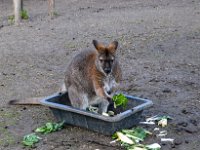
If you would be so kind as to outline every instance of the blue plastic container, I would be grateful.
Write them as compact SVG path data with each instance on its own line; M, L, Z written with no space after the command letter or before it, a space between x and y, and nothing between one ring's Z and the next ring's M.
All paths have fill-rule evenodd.
M90 130L105 134L106 135L111 135L115 132L122 129L133 127L133 126L138 124L140 120L142 111L147 108L153 105L152 101L150 100L145 99L131 96L127 95L126 96L129 100L127 105L126 110L119 108L121 112L121 113L111 117L105 116L95 113L83 110L70 106L69 98L67 93L63 94L57 94L53 95L46 98L41 101L41 104L49 107L52 111L58 122L59 121L65 121L65 124L69 124L86 128Z

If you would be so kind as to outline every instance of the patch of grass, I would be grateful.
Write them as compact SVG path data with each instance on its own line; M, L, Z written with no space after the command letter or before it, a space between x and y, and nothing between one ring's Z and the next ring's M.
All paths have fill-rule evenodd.
M15 143L15 139L11 133L7 130L2 131L1 132L3 135L4 136L0 138L0 145L5 146L3 145L7 145L14 144Z
M69 48L72 49L76 48L76 47L75 43L71 43L73 42L69 43L68 43L63 46L67 49Z
M22 10L20 13L22 19L26 20L30 18L29 17L27 10Z
M53 12L54 17L55 16L59 16L60 15L56 12Z
M26 20L30 19L29 18L29 16L27 10L22 10L20 13L21 19ZM15 16L14 15L10 15L9 17L8 15L8 22L11 24L15 23L14 22Z
M9 24L14 24L14 15L10 15L9 17L8 15L8 20Z
M16 123L17 118L18 120L19 113L18 113L15 111L11 112L7 111L1 111L0 114L1 118L0 119L0 146L9 145L15 143L15 139L11 132L9 130L9 126L15 125Z
M0 112L0 116L2 116L2 118L14 118L18 116L20 114L17 112L13 113L15 112L10 112L2 111L4 112Z

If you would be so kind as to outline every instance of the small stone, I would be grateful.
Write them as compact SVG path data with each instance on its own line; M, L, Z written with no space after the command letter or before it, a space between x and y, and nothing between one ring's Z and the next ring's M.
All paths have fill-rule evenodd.
M187 140L185 140L185 143L188 144L190 142Z
M154 79L149 80L149 82L160 82L160 80L156 78L152 78Z
M180 139L175 139L174 142L175 145L179 145L182 144L182 140Z
M52 71L52 69L47 69L47 71Z
M184 121L180 122L176 125L182 126L185 127L189 126L188 125L188 123Z
M197 127L192 124L189 124L188 126L183 129L188 133L194 133L198 131Z
M176 131L178 134L182 134L181 133L183 130L183 128L178 127L177 129L176 127Z
M166 93L171 93L172 91L168 88L166 88L161 92Z
M19 111L23 111L27 109L28 108L24 107Z
M164 146L167 144L165 143L160 143Z
M198 125L197 120L193 119L190 119L190 123L191 123L195 126L197 126Z
M184 108L181 112L184 114L188 114L189 112L185 109Z
M7 73L2 72L2 75L7 76Z
M171 148L176 148L175 144L171 144Z
M3 145L4 147L8 147L10 145L8 143L4 143Z

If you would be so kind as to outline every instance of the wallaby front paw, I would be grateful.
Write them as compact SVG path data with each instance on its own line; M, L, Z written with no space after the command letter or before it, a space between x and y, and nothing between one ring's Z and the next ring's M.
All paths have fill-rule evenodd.
M109 104L110 103L106 100L105 100L99 104L99 109L98 113L102 114L104 111L106 114Z

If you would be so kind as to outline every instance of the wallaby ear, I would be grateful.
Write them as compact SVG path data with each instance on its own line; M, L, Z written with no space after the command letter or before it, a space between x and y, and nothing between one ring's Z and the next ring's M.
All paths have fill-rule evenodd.
M93 44L97 51L100 52L104 50L105 50L105 46L97 41L95 40L93 40Z
M108 50L113 53L115 52L118 46L118 42L116 41L114 41L108 45Z

